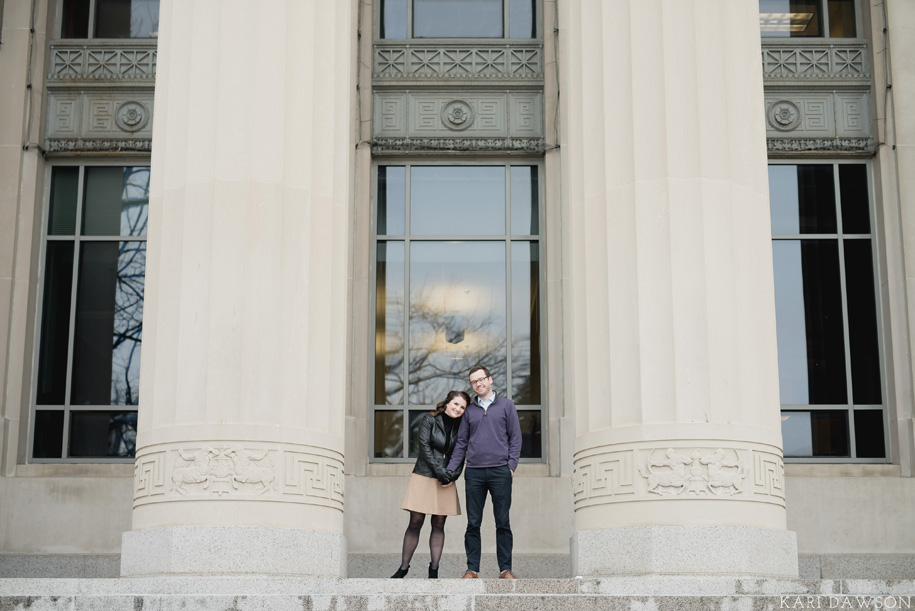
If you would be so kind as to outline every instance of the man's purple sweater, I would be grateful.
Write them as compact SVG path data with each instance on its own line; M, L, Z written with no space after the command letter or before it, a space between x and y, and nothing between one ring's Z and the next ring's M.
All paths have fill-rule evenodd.
M517 411L512 401L498 396L486 411L478 404L479 398L475 398L467 408L460 423L456 444L448 466L448 470L456 470L466 455L466 468L493 467L507 465L513 471L517 468L521 447L521 430Z

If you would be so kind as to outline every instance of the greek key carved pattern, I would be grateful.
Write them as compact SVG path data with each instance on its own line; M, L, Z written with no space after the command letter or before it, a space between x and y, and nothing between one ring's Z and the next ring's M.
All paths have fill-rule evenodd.
M837 93L836 102L839 111L837 117L840 123L837 127L838 136L867 136L870 129L869 106L867 96L862 94L854 93Z
M775 455L758 452L753 453L754 464L753 495L764 495L780 499L784 503L785 496L784 489L784 462Z
M165 464L166 452L162 451L148 454L138 458L135 463L135 490L134 499L165 494L166 490L165 481Z
M573 479L573 502L575 510L594 505L623 502L671 499L683 500L696 499L726 499L770 502L784 506L784 474L783 461L778 454L758 449L717 447L657 447L607 451L585 452L575 460Z
M287 452L285 457L286 465L283 486L283 494L313 497L327 502L325 504L343 509L344 491L344 476L342 463L327 457L295 452Z
M767 46L762 49L762 59L764 78L771 81L786 80L820 80L869 81L870 75L867 59L866 44L852 46L792 46L788 47L776 46Z
M54 121L53 132L60 134L68 134L75 135L78 131L78 104L76 100L55 100L52 105Z
M611 497L634 494L633 479L634 474L633 463L635 454L633 450L594 455L577 462L573 474L573 501L576 507L598 504L606 497Z
M402 46L376 45L374 52L373 78L380 81L415 80L517 80L527 82L543 78L542 50L539 45L534 47L447 47L406 45Z
M106 45L52 45L50 67L48 77L49 83L76 81L133 81L153 83L156 75L157 53L154 42L151 46L137 47L114 47Z

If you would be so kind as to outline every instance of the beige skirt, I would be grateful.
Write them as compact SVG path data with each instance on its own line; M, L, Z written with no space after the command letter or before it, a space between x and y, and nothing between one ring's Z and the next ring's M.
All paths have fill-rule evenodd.
M402 509L430 515L441 515L446 516L461 515L461 510L455 483L448 487L443 487L437 479L412 473L401 507Z

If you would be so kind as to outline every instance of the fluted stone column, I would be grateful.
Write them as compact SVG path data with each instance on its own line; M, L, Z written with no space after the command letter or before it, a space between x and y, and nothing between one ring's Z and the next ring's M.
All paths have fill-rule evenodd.
M346 351L348 208L352 198L355 11L350 1L282 0L162 0L158 56L149 237L133 528L123 537L122 575L206 573L345 575L343 446Z
M560 73L562 97L562 199L566 252L566 402L575 408L573 570L576 575L647 574L724 574L797 575L796 541L786 527L781 442L759 29L756 0L560 0Z

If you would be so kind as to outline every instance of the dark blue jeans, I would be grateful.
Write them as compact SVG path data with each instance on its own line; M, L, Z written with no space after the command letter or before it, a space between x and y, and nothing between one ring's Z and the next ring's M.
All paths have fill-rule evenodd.
M487 492L491 495L496 528L497 561L501 572L512 568L512 556L513 538L510 526L510 513L513 476L508 465L498 467L476 468L466 468L464 472L467 512L467 526L465 534L465 547L468 569L479 572L481 552L481 540L480 531Z

